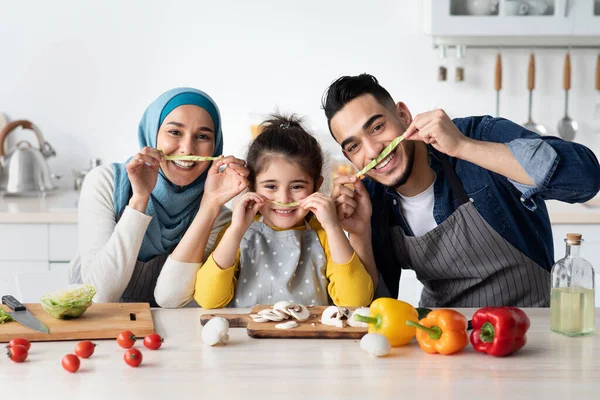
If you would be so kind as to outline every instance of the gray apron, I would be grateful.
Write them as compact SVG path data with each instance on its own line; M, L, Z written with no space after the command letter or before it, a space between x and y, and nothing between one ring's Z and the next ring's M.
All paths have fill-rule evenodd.
M453 192L461 204L452 215L434 229L421 237L407 236L401 226L392 227L391 240L397 263L405 268L414 270L418 279L424 286L419 305L425 307L476 307L493 306L548 307L550 300L550 273L542 268L507 241L490 226L479 213L467 195L460 181L445 155L441 155L440 159Z
M238 280L233 300L228 306L248 308L258 304L272 304L278 301L284 300L306 305L330 305L327 287L326 268L327 262L324 251L320 243L317 233L307 224L307 230L289 230L277 231L269 227L260 221L256 221L249 227L240 244L240 260Z

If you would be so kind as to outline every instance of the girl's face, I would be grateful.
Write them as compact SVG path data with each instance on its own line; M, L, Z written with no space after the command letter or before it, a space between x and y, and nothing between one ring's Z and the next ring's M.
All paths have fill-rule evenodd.
M269 200L284 203L289 203L299 201L314 193L314 182L308 173L299 166L281 157L274 157L267 161L268 164L265 169L256 176L255 185L255 192L263 196ZM264 222L268 225L284 229L303 225L305 216L310 212L297 206L293 207L282 207L268 201L264 206L260 208L260 212L264 218Z
M159 129L157 137L157 147L161 149L165 155L183 155L212 156L214 149L215 134L213 121L208 112L202 108L194 105L183 105L176 108L167 115ZM185 186L194 182L210 165L210 161L198 162L174 160L170 161L162 161L160 166L167 179L178 186Z

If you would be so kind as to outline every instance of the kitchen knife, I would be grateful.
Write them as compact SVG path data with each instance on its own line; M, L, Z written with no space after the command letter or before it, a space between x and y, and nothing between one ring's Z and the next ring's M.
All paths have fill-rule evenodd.
M49 329L40 321L28 311L26 310L25 306L12 296L10 295L2 296L2 304L8 305L8 307L14 311L7 313L16 321L29 328L40 332L50 334Z

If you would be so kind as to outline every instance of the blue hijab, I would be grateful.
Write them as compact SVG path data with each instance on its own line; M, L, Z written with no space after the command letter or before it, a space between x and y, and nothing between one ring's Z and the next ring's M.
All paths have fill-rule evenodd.
M159 172L156 185L151 194L146 210L146 214L153 217L144 236L138 259L145 262L159 255L170 253L179 242L197 213L203 193L204 185L209 168L192 183L184 187L177 186L169 181L164 175L162 171ZM182 105L196 105L206 110L212 118L215 128L214 156L222 156L223 144L220 115L217 105L207 94L199 90L191 88L175 88L164 93L147 108L140 122L138 130L138 141L141 148L147 146L156 148L158 131L165 117L173 110ZM113 196L115 215L119 217L125 209L132 194L131 186L124 163L114 163L114 191Z

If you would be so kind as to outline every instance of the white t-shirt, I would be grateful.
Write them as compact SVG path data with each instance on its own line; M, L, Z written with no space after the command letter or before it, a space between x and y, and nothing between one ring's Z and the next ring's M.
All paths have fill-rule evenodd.
M400 209L406 221L416 237L422 236L437 226L437 224L433 216L434 200L434 184L432 183L430 187L423 192L415 196L411 197L400 195Z

